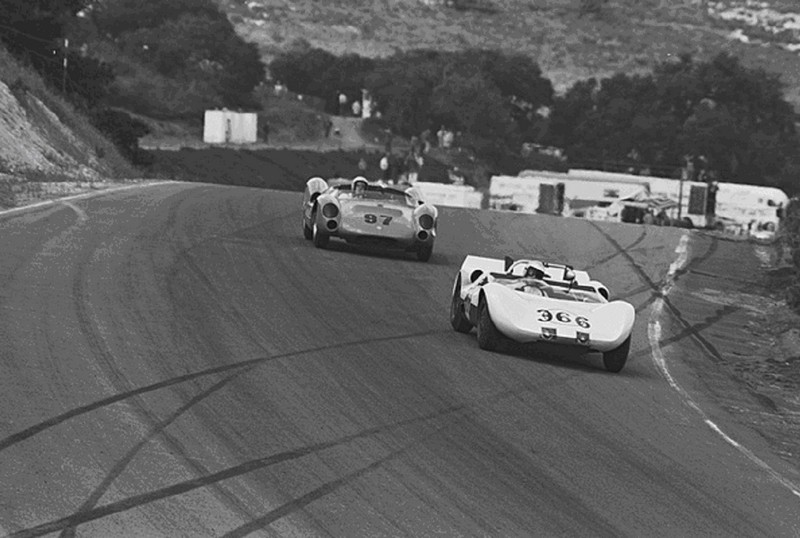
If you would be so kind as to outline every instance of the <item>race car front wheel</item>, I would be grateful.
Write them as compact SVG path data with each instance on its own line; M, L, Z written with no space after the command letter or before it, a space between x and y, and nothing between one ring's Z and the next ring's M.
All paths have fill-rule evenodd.
M450 315L450 323L455 331L463 333L468 333L472 330L472 325L466 317L463 310L463 305L460 297L461 283L461 277L459 274L455 280L451 302Z
M502 340L502 336L499 332L491 319L487 303L485 298L481 297L479 304L477 335L478 344L480 348L489 351L497 350Z
M312 236L313 243L317 248L321 248L323 249L327 247L329 239L328 235L320 230L318 225L315 221L313 225Z
M303 235L306 240L312 240L313 238L313 230L307 226L306 222L305 224L305 219L303 219Z
M631 336L627 336L629 337L618 347L610 351L603 353L603 364L607 371L615 373L621 371L627 361L631 342Z

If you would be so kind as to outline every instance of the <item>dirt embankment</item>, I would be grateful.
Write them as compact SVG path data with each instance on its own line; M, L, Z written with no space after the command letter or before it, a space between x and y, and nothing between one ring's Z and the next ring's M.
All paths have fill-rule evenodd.
M42 85L24 82L21 76L13 82L0 80L0 207L12 207L35 201L99 188L110 182L119 182L121 177L137 177L137 171L121 158L113 144L94 128L89 121L66 102L52 94ZM0 56L0 61L11 61L5 56ZM31 74L27 78L36 79Z

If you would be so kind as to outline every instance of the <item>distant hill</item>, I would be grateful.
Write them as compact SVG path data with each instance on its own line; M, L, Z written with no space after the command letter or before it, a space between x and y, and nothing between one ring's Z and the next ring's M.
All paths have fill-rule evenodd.
M738 55L747 67L760 67L772 73L779 73L786 86L786 98L800 111L800 54L800 31L792 29L792 9L800 16L800 5L794 0L773 0L759 3L770 7L750 6L743 0L610 0L602 4L601 12L596 16L580 12L581 0L324 0L216 0L234 24L239 34L258 45L263 57L268 61L295 39L305 39L313 45L338 54L350 52L366 56L387 56L398 50L417 48L463 49L470 47L496 48L526 52L534 57L558 91L563 91L577 81L592 77L604 77L616 72L636 73L650 71L653 65L684 52L691 52L696 59L708 60L722 50Z

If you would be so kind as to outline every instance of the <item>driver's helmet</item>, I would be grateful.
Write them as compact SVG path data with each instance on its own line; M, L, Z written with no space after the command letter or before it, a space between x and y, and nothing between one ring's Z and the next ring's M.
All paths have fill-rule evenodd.
M540 280L545 277L545 268L542 262L536 261L531 261L525 268L524 278L531 278Z
M357 196L363 196L363 195L367 188L368 183L366 179L362 176L357 176L353 181L351 187L353 193Z

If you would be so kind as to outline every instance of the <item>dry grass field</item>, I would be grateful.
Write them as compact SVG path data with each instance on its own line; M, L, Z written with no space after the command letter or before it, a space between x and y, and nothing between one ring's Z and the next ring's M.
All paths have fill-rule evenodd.
M366 56L387 56L398 50L416 48L461 49L471 47L497 48L525 52L535 58L557 90L562 91L578 80L620 72L633 73L650 71L655 64L687 51L699 59L708 59L723 50L739 55L745 64L779 74L786 85L786 95L800 110L800 54L791 50L800 40L800 14L795 18L791 10L800 11L795 1L771 0L769 9L739 0L607 0L598 16L581 13L579 0L472 0L471 5L492 7L492 11L447 7L441 0L218 0L241 35L258 45L265 59L269 60L295 40L304 39L313 45L337 53L355 53Z

